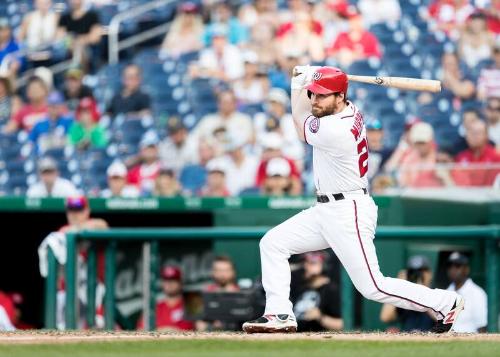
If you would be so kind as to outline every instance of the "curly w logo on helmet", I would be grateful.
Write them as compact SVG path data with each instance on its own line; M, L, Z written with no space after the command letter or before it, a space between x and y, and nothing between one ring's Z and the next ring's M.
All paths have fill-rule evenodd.
M320 72L315 72L312 77L313 80L316 81L320 80L322 77L322 73Z

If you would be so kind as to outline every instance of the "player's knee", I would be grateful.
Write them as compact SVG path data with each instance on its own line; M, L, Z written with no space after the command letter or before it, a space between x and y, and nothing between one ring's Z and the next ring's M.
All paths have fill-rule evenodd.
M277 233L275 229L272 229L268 231L260 241L259 246L261 250L270 250L268 249L276 248L278 244L278 237Z
M366 299L378 301L378 300L380 297L380 291L374 286L361 286L363 287L358 287L358 290Z

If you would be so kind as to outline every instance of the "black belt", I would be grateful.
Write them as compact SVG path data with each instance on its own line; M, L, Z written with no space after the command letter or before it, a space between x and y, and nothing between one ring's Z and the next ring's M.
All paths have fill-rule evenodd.
M328 195L317 195L317 202L322 203L326 203L330 202L330 199ZM336 194L332 194L332 195L336 202L337 201L345 199L345 197L342 193L338 193ZM368 192L366 188L361 189L363 190L364 194L367 194Z

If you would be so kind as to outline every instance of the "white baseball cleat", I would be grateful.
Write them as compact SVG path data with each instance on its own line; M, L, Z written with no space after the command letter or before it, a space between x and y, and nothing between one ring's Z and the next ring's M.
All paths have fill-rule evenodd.
M244 332L249 333L293 333L297 331L297 323L295 317L291 316L287 314L278 314L274 315L265 315L255 320L251 321L245 322L242 327Z
M435 325L431 330L432 333L436 333L438 334L445 333L453 331L453 327L459 315L464 308L465 300L461 295L456 300L452 308L446 315L442 320L438 320Z

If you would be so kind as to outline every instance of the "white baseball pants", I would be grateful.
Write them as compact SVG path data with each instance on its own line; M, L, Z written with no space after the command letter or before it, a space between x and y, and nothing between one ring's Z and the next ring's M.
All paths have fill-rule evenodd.
M299 213L267 232L260 242L263 286L266 292L266 305L265 314L288 314L293 316L292 304L289 299L291 274L288 260L292 254L297 254L324 249L331 247L345 268L356 288L365 298L383 303L389 303L401 308L418 311L428 311L441 320L452 307L458 295L454 292L430 288L399 279L384 277L380 271L375 248L373 241L377 222L377 207L370 195L358 194L349 194L345 200L334 201L331 197L329 203L320 203Z

